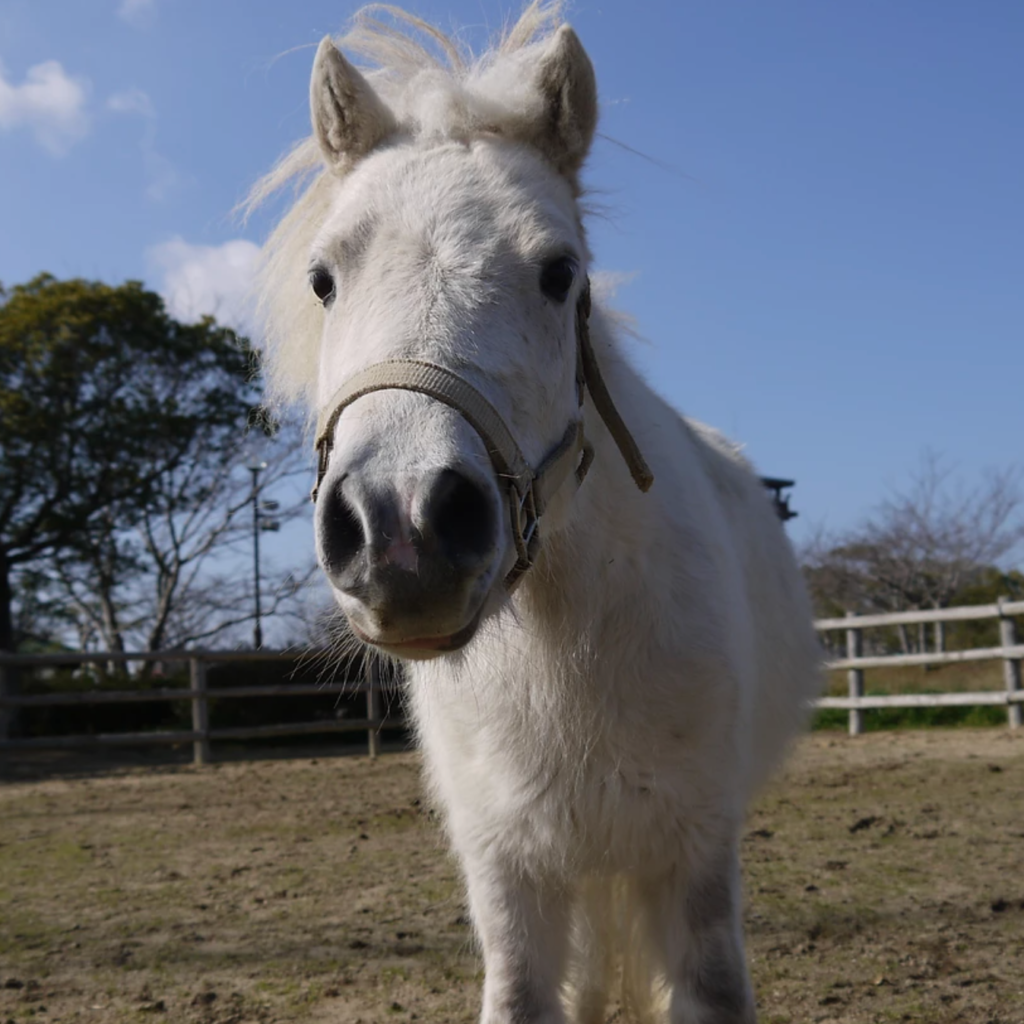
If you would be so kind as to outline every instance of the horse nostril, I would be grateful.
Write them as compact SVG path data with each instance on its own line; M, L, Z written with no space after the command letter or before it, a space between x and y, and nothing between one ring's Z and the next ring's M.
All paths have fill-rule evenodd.
M317 515L320 521L321 550L324 569L331 575L341 575L365 547L365 540L362 522L342 492L341 481L322 495L317 505Z
M435 537L443 554L452 563L458 565L483 561L492 553L496 539L495 519L493 505L488 494L477 485L457 471L444 469L430 481L422 512L424 530Z

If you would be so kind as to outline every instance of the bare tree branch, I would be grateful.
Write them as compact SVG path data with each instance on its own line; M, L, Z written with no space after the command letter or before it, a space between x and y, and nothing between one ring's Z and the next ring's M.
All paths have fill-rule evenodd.
M832 614L846 609L864 612L948 607L984 574L1016 559L1024 542L1024 498L1019 467L984 471L976 485L966 488L942 459L927 451L903 488L892 492L858 527L840 535L817 534L802 550L804 569L820 611ZM899 635L905 648L913 646L906 630Z

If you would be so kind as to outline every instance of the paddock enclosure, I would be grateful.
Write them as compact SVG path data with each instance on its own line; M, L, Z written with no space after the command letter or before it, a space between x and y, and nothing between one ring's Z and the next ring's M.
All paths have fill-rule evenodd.
M0 652L0 753L48 749L96 749L131 746L192 744L194 762L199 766L212 760L211 741L233 741L365 732L369 754L380 752L385 730L404 729L401 702L393 700L394 689L375 666L368 674L341 670L324 679L325 652L237 652L188 650L144 653L93 652L18 656ZM1023 644L1017 643L1024 602L1000 598L995 604L966 606L817 620L815 625L826 644L829 681L825 696L816 700L818 710L847 711L850 735L864 731L868 715L880 709L1002 707L1010 729L1024 725ZM150 662L187 665L188 685L116 689L85 685L69 690L38 680L38 692L26 694L8 686L9 673L94 665L123 667ZM94 705L145 703L189 704L192 730L151 727L146 731L113 731L96 726L87 715ZM41 735L32 727L28 736L8 738L4 713L9 709L48 709L65 707L87 712L74 734ZM907 625L938 630L938 649L906 655L886 653L878 631ZM263 702L257 713L262 723L224 728L211 721L210 701ZM987 623L994 629L990 639L983 629L949 647L945 627L966 624L976 627ZM314 721L294 720L293 705L299 697L317 697ZM934 692L938 676L928 686L927 672L943 669L954 670L957 679L942 678L942 687L954 683L954 692ZM866 695L865 670L870 670L872 690L877 669L887 669L885 692ZM236 670L248 668L225 689L223 678L207 674L232 665ZM259 669L277 665L283 670L275 685L260 684ZM836 689L839 671L846 673L847 696ZM835 635L844 636L846 658L837 655Z
M39 752L4 763L0 802L0 1021L334 1022L344 1024L410 1021L468 1024L477 1018L482 970L472 945L455 868L430 808L423 804L417 755L330 757L120 768ZM1024 1020L1024 734L998 729L873 733L856 738L819 732L802 739L790 766L753 808L742 842L748 945L761 1022L1018 1022Z

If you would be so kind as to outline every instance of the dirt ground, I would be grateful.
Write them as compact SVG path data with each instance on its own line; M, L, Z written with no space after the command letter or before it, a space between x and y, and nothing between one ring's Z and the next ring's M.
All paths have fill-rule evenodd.
M481 978L453 868L431 813L420 800L417 757L404 752L373 761L354 756L224 763L205 769L164 764L141 767L7 763L0 778L0 1022L42 1021L367 1024L408 1021L467 1023L475 1021ZM762 1022L1024 1022L1024 736L994 729L869 734L855 739L819 732L803 740L787 771L753 809L744 844L748 948Z

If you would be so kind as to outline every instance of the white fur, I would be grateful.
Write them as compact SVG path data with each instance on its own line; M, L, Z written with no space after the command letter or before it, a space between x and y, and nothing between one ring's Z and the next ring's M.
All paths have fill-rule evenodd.
M484 1024L599 1022L615 972L621 971L631 1012L641 1020L750 1022L754 1013L742 951L737 851L746 802L779 761L818 686L819 652L799 571L763 488L735 447L707 428L686 421L652 391L622 356L614 320L597 303L590 322L594 346L611 393L656 475L647 495L639 493L602 422L588 401L583 414L597 457L581 490L560 494L544 521L542 556L510 599L500 584L512 548L508 529L489 577L481 630L461 652L407 664L408 697L433 791L445 808L448 832L463 869L486 965ZM498 49L473 63L419 22L446 54L447 68L400 34L384 35L365 23L349 41L384 66L365 74L397 126L378 148L350 165L331 157L267 246L265 279L269 375L280 396L305 399L313 411L354 371L388 358L428 358L456 369L493 402L535 465L562 435L575 410L573 300L560 307L543 298L536 284L538 261L568 246L588 265L574 166L551 151L550 101L536 68L563 83L571 121L554 135L588 140L585 73L554 8L533 4ZM469 466L486 488L499 489L482 443L457 413L423 396L387 391L360 398L339 420L331 467L357 459L366 472L402 481L441 464ZM309 291L305 271L312 260L335 271L339 296L325 315ZM305 143L256 191L257 199L321 159L314 143ZM343 609L367 630L359 609L342 601Z

